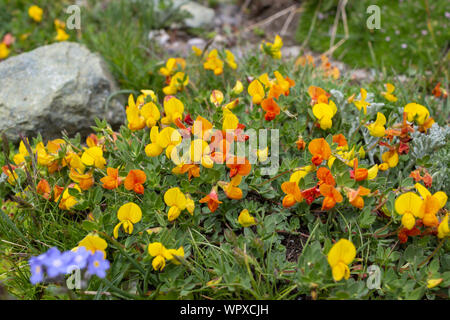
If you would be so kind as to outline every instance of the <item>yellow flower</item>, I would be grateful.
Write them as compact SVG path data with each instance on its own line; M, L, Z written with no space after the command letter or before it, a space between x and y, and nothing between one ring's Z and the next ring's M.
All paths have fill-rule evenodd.
M164 101L164 108L165 114L166 116L161 119L161 122L166 125L173 123L178 119L180 120L184 111L184 104L178 99L174 97L169 97L171 98L166 98Z
M439 285L443 280L444 279L441 278L437 279L429 279L427 282L427 288L429 288L430 289L435 287Z
M416 183L415 186L416 189L422 197L423 201L422 205L420 209L420 215L423 216L423 222L425 226L433 227L437 227L439 223L436 214L440 209L444 207L446 203L448 198L445 192L439 191L432 195L422 184Z
M186 210L190 213L188 214L193 215L195 208L195 203L192 198L188 195L186 195Z
M58 19L55 19L54 21L54 25L56 29L65 29L66 25L64 22Z
M282 55L281 52L281 48L283 45L282 38L278 35L276 35L273 43L263 41L261 45L261 50L266 54L270 56L275 59L280 59Z
M376 177L378 173L379 166L376 164L373 166L369 169L368 168L368 173L367 180L371 180L375 178L376 178Z
M10 53L10 51L8 47L5 43L1 42L3 43L0 43L0 60L4 59L8 57Z
M63 210L69 210L78 203L77 199L69 193L69 189L72 188L78 190L81 194L81 190L80 187L76 184L74 184L65 189L65 190L62 195L57 196L54 201L57 202L59 201L59 208Z
M378 168L379 170L384 171L388 170L389 168L389 164L385 162L384 162L382 163L378 166Z
M117 212L117 216L120 222L116 225L113 232L114 238L118 239L118 234L120 226L122 225L125 232L132 234L133 229L133 225L140 221L142 217L142 212L139 206L134 203L130 202L121 206Z
M370 103L366 101L367 96L367 92L365 89L361 88L360 90L361 100L353 100L354 105L356 106L358 110L361 110L362 107L364 111L364 114L367 114L367 107L368 105L369 107Z
M192 49L195 55L197 56L201 56L203 52L201 49L195 46L192 46Z
M370 135L374 136L375 137L383 137L385 134L385 129L384 125L386 124L386 119L384 115L378 111L376 121L373 123L367 126L367 127L369 130Z
M175 264L180 264L176 258L174 257L183 258L184 258L185 252L184 253L184 249L181 245L181 247L177 249L167 249L165 252L165 257L166 259L171 261Z
M239 99L236 99L232 101L223 106L223 108L230 109L230 110L235 108L239 103Z
M184 249L182 246L177 249L166 249L162 243L156 242L149 244L148 251L151 256L155 257L152 262L152 265L155 271L162 271L166 264L166 259L172 261L176 264L179 264L178 260L174 257L184 258L185 252L184 254Z
M223 111L223 115L224 115L223 119L222 130L224 131L229 130L233 130L237 129L239 122L239 120L236 115L233 114L228 108L224 108Z
M422 215L420 209L423 202L421 198L416 194L412 192L408 192L401 195L396 199L395 204L395 209L398 214L402 215L402 225L409 230L413 228L415 224L415 218L423 218L423 213Z
M427 108L419 104L415 103L409 103L404 107L404 111L407 115L407 120L412 123L415 119L418 125L423 125L425 122L430 116L429 112Z
M386 90L386 92L382 92L382 94L387 100L391 102L395 102L398 100L396 96L393 95L393 91L395 90L395 86L389 83L387 83L385 84Z
M440 223L438 227L438 238L442 239L443 238L450 235L449 221L449 217L448 212Z
M183 58L169 58L167 61L165 66L160 68L159 71L161 74L167 77L169 77L173 75L176 71L177 65L181 67L181 69L184 69L185 67L186 62L185 61Z
M240 94L243 90L244 89L243 86L242 82L239 80L237 80L234 87L232 89L231 94L235 96Z
M172 151L174 147L181 143L182 137L179 132L175 129L171 127L166 127L159 133L159 126L154 126L150 132L150 137L151 143L147 145L145 149L145 153L150 157L154 157L158 156L162 153L165 148L166 150L166 155L170 160Z
M96 147L91 147L85 150L82 155L81 160L82 161L84 165L90 166L94 166L97 168L102 169L105 167L106 161L104 157L103 156L103 151L101 147L100 147L94 146Z
M342 278L349 279L350 275L350 271L348 266L354 259L356 255L356 249L352 242L346 239L341 239L335 243L329 252L327 258L330 265L332 269L332 274L335 281L340 281Z
M272 80L270 80L268 73L264 73L258 77L258 80L263 84L266 89L271 87L275 84L274 83Z
M151 128L156 125L157 122L160 118L160 112L158 108L154 102L150 102L146 104L145 104L141 107L140 114L144 117L147 127Z
M196 139L191 142L189 155L190 159L190 163L200 163L205 167L210 169L213 165L213 161L210 156L211 150L208 143L205 141L201 139Z
M148 245L148 252L151 256L155 257L152 262L152 265L155 271L162 271L166 265L165 261L165 257L167 249L160 243L159 242L155 242Z
M141 91L142 95L139 96L137 100L138 102L143 104L146 97L147 98L149 95L153 102L157 102L157 97L154 91L152 90L144 89L142 90ZM141 101L142 98L142 103Z
M292 173L289 180L290 182L294 182L298 184L300 180L304 178L308 173L313 171L315 170L314 165L311 165L307 166L300 168Z
M181 212L181 211L185 210L187 205L187 201L186 197L177 186L174 188L169 188L164 195L164 200L166 204L166 205L170 207L168 213L168 220L171 221L177 219Z
M144 128L146 124L146 122L144 116L142 115L138 105L136 104L134 100L133 95L130 94L128 100L128 105L126 109L126 113L128 124L128 128L133 131L139 130Z
M69 39L70 37L70 35L66 33L65 29L57 28L57 34L55 38L56 41L65 41Z
M248 92L251 97L254 104L260 104L264 98L265 94L264 88L261 83L258 79L256 79L252 81L248 87Z
M71 250L75 251L80 247L85 247L85 249L94 253L97 251L102 251L104 254L105 259L106 257L106 253L105 249L107 248L107 242L103 239L97 235L88 235L80 241L78 245L78 246Z
M319 120L319 122L321 129L326 130L331 128L332 124L332 118L335 114L337 112L337 108L333 101L329 100L329 104L323 103L319 103L313 106L313 113L315 117Z
M177 72L175 75L170 78L170 82L169 85L163 88L163 91L165 95L172 95L177 93L178 92L183 90L185 86L187 86L189 82L189 76L188 76L183 72Z
M19 154L18 152L15 156L14 154L13 160L16 165L18 165L24 162L25 162L25 157L29 156L29 154L22 140L19 145Z
M218 56L218 52L216 48L209 53L207 58L203 65L205 70L211 70L213 71L215 75L219 75L223 73L223 62Z
M365 158L366 154L365 150L364 149L362 145L358 151L358 155L359 153L360 158Z
M239 224L243 227L249 227L256 224L255 218L248 213L250 212L246 209L245 209L240 212L238 219Z
M28 15L36 22L40 22L42 20L43 10L39 7L35 5L34 5L30 7L28 11Z
M237 69L237 65L235 61L235 57L231 51L227 50L225 50L226 56L225 60L228 65L233 69Z
M223 93L219 90L213 90L210 96L210 102L212 103L217 107L221 105L224 99L224 97Z
M7 165L6 165L2 167L3 173L7 175L8 177L7 181L8 181L9 184L14 185L16 185L15 184L19 177L14 168L11 172Z
M66 162L70 167L71 168L78 170L80 172L84 172L85 168L84 164L82 163L81 159L78 155L78 154L72 152L65 155L67 156L64 159Z
M387 164L388 167L392 168L396 166L398 166L397 165L399 161L399 156L396 150L390 150L392 151L387 151L382 154L382 161ZM383 170L385 168L380 165L379 169Z

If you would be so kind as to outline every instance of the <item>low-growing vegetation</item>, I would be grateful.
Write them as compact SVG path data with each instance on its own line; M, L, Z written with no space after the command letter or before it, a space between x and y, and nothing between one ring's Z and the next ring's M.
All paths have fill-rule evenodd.
M370 84L358 85L339 73L325 56L317 60L308 55L286 60L282 55L283 39L278 36L261 42L260 48L238 60L229 50L212 46L193 49L188 57L156 57L145 62L138 44L128 51L103 52L126 94L124 109L127 121L119 128L112 128L106 121L98 120L88 137L63 135L47 142L40 137L21 137L20 145L15 146L2 136L0 195L3 199L0 214L0 281L10 294L23 299L448 299L450 282L449 223L447 196L450 191L448 164L450 160L447 91L438 85L431 91L421 79L401 82L396 78L382 78ZM83 41L92 44L110 40L89 31ZM133 79L132 69L145 77ZM122 63L130 60L130 70ZM130 55L121 60L120 54Z

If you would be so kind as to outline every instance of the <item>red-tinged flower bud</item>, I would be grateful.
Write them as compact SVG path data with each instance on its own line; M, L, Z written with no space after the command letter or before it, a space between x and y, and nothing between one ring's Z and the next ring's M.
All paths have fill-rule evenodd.
M194 124L194 120L192 119L190 114L187 114L184 119L184 122L189 125L192 126Z
M400 154L408 154L409 152L409 145L403 142L400 142L398 152Z
M318 166L323 162L323 158L319 155L314 155L311 160L311 161L314 165Z

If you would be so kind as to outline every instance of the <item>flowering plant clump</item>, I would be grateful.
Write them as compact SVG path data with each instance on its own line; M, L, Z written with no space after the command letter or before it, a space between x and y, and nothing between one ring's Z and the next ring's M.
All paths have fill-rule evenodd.
M436 180L433 161L450 134L450 130L433 114L447 101L433 93L426 97L408 96L395 81L358 87L349 84L324 56L319 67L307 56L293 61L281 59L282 38L277 36L273 43L263 42L259 50L241 62L227 49L194 47L191 56L165 58L149 73L162 83L160 87L144 88L127 95L124 111L126 123L118 129L99 119L88 138L65 136L47 141L39 137L22 138L17 151L3 138L1 191L5 198L1 214L0 232L6 243L17 244L5 251L5 269L26 278L27 297L35 297L37 288L46 289L46 284L57 281L77 268L85 271L83 286L70 292L90 299L86 292L109 291L94 298L155 299L235 299L356 298L417 299L447 297L450 283L449 256L448 186ZM427 154L421 157L417 149L423 139L433 139ZM17 260L16 250L28 259ZM33 10L33 20L40 16Z

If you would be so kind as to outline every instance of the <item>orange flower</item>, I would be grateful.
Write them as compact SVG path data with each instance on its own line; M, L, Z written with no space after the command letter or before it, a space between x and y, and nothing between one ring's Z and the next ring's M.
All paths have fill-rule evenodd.
M311 160L313 164L317 166L321 164L323 160L327 160L330 158L331 154L331 149L329 145L325 139L323 138L319 138L317 139L313 139L310 143L309 142L308 149L313 156Z
M276 82L271 85L270 88L268 95L268 99L272 97L278 99L280 95L284 94L282 95L288 96L290 92L290 88L294 86L295 86L295 81L294 81L288 77L283 77L280 72L276 71L275 70L274 74L276 78Z
M243 195L242 191L238 186L242 180L242 176L238 174L234 176L230 182L219 183L223 189L228 198L237 200L242 199Z
M266 98L268 99L264 99L261 104L262 109L266 112L265 115L265 120L268 121L274 120L276 116L280 114L280 108L273 98Z
M227 166L230 170L230 178L232 178L237 175L243 176L247 176L250 173L251 169L251 165L247 159L244 157L240 157L234 156L227 159Z
M199 200L199 203L207 203L207 205L209 209L211 212L215 212L216 211L218 207L222 202L218 200L217 187L213 188L209 194L203 198Z
M350 204L351 204L355 207L361 209L364 207L364 201L362 197L363 196L370 194L370 190L361 186L357 189L358 190L350 189L350 190L347 194Z
M92 172L85 173L81 173L77 170L71 167L69 176L73 181L77 183L82 190L86 190L90 189L93 185L95 181Z
M432 94L437 98L441 97L441 95L443 99L446 99L448 96L448 94L446 90L441 88L441 82L438 82L434 89L432 90Z
M330 171L330 170L325 167L320 167L317 172L317 177L319 180L319 184L325 183L326 184L333 186L337 185L336 184L335 180Z
M282 191L287 195L283 198L283 199L282 203L283 207L287 208L290 207L303 200L303 197L299 188L298 184L295 182L286 181L281 186Z
M90 147L101 146L104 141L104 139L103 138L101 142L95 133L94 135L92 132L86 139L86 143L88 147Z
M271 86L268 94L268 98L273 98L278 99L280 95L284 94L285 93L281 86L275 84Z
M125 180L124 185L127 190L134 190L136 193L140 194L144 194L144 190L143 183L145 183L146 179L146 174L141 170L131 170L127 176Z
M354 161L354 168L350 173L351 178L355 180L355 181L359 181L366 180L368 176L368 170L364 168L358 168L358 159L355 158Z
M297 149L300 150L304 150L306 146L306 144L302 137L299 137L297 141L296 140Z
M422 180L422 178L420 174L420 170L419 169L415 169L417 170L412 171L409 176L410 177L411 177L416 181L414 182L418 182Z
M320 193L325 197L322 204L322 210L328 210L332 208L338 203L342 202L343 198L339 191L334 188L333 186L326 184L321 184L320 187Z
M123 182L121 177L120 179L119 174L119 170L115 168L108 167L107 170L107 176L104 177L100 179L100 182L102 182L102 187L106 189L111 190L116 189Z
M37 193L41 195L46 199L48 200L50 198L51 188L47 180L43 179L41 180L40 180L37 186Z
M335 143L337 143L339 147L343 147L348 146L348 143L344 135L342 134L337 134L332 137L332 141Z
M53 191L55 202L57 202L56 198L57 200L61 194L64 190L64 188L62 187L57 186L59 185L55 185L53 189Z
M308 89L308 93L311 98L311 106L312 106L318 103L323 103L328 104L328 98L332 96L323 89L319 87L314 86L310 86Z
M199 177L200 175L200 169L199 165L193 164L181 164L176 167L172 169L172 172L176 174L183 174L187 172L189 181L193 178L191 177Z

